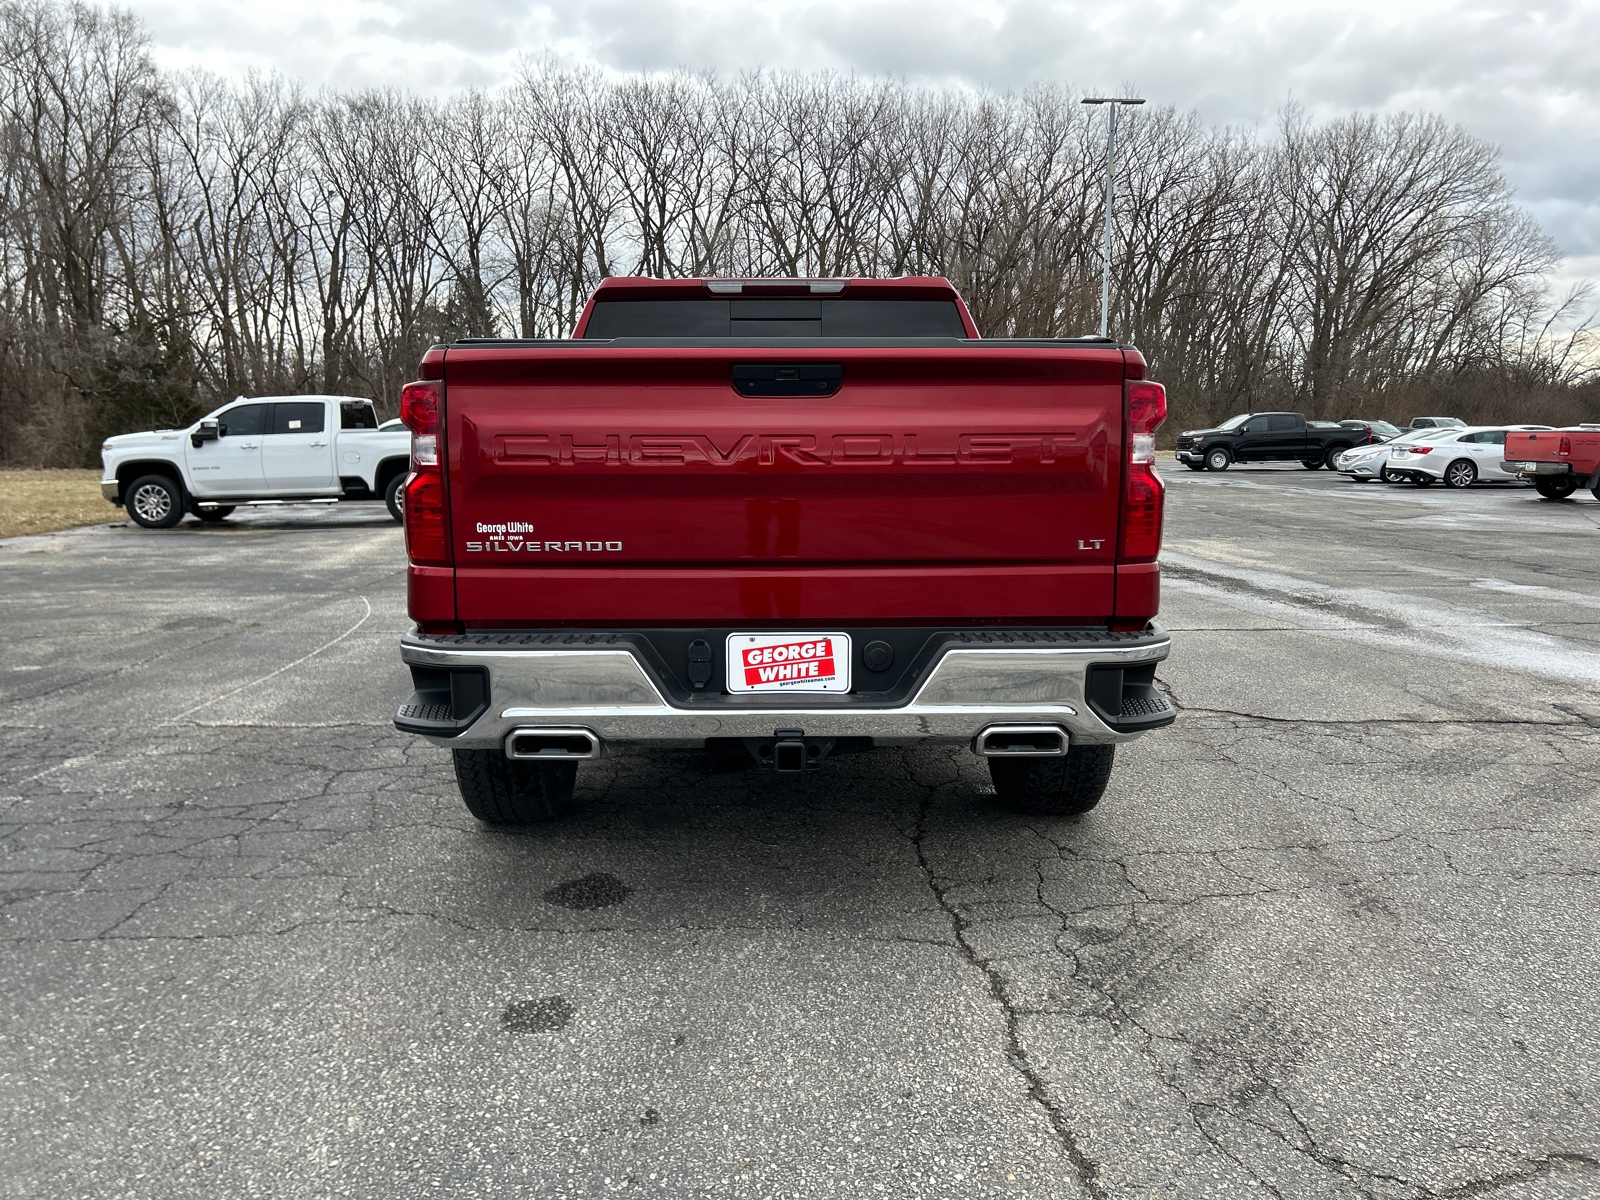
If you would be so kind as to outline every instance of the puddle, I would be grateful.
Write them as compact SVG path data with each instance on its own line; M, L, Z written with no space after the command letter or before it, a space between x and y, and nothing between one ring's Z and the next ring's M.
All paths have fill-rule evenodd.
M532 1033L557 1031L565 1027L575 1014L575 1009L561 996L551 996L537 999L515 1002L506 1006L501 1015L501 1024L506 1031L514 1033Z
M549 903L580 911L596 910L621 904L632 892L623 882L613 874L598 872L563 882L543 893L543 899Z

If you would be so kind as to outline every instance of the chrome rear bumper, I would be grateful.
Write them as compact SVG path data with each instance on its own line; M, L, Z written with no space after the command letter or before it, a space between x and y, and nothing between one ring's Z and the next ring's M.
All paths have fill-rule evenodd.
M1500 465L1506 473L1514 475L1567 475L1575 473L1571 464L1564 462L1546 461L1503 460Z
M1149 683L1155 664L1167 658L1171 640L1158 625L1139 635L1083 634L1080 645L978 645L952 640L941 647L903 704L874 706L851 696L775 697L769 702L711 694L679 699L659 684L644 658L629 645L519 645L517 636L441 637L413 634L402 640L402 656L419 682L419 692L396 714L395 725L449 748L500 748L513 730L588 730L605 744L699 747L712 738L771 738L778 729L803 731L805 737L867 737L884 746L934 742L969 745L990 726L1051 724L1065 729L1074 745L1128 742L1146 730L1171 723L1176 711ZM444 675L466 684L438 683ZM422 691L424 676L437 691Z

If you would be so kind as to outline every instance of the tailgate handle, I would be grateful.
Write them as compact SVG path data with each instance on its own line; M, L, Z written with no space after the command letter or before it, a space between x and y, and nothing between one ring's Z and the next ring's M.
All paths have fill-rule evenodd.
M736 364L732 366L732 384L737 391L746 396L828 396L837 391L842 382L842 366L838 364L805 363L801 364Z

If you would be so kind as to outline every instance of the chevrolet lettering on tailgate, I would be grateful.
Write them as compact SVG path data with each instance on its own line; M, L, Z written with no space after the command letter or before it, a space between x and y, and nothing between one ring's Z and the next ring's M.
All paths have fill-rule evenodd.
M1049 466L1074 448L1077 436L1069 430L932 435L877 433L824 436L809 434L744 434L728 440L727 450L705 434L537 434L500 437L498 444L501 459L540 465L569 466L585 463L613 466L676 466L705 465L729 468L752 462L758 465L851 466L1001 465L1030 460Z

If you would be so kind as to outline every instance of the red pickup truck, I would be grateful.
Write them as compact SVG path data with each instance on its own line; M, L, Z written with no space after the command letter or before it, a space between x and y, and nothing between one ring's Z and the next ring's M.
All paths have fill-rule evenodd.
M1548 431L1508 433L1504 454L1504 470L1530 478L1543 498L1564 501L1581 487L1587 487L1600 500L1600 424Z
M886 746L960 744L987 758L999 801L1021 810L1069 815L1092 808L1106 787L1116 745L1176 718L1153 676L1170 640L1156 621L1164 495L1152 448L1167 400L1137 351L1102 338L982 340L955 289L942 278L685 280L619 279L600 285L569 340L464 340L429 350L401 405L414 445L404 502L412 631L401 644L415 687L394 724L450 749L468 809L487 823L527 823L556 816L571 806L577 762L629 746L732 750L780 773L813 770L828 756Z

